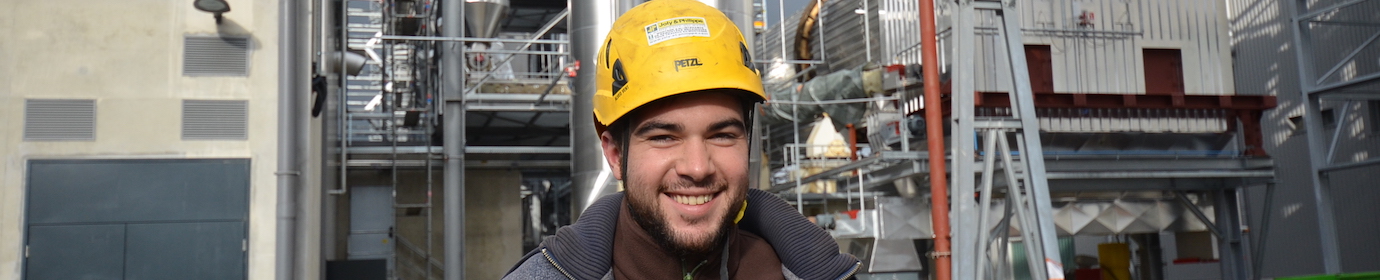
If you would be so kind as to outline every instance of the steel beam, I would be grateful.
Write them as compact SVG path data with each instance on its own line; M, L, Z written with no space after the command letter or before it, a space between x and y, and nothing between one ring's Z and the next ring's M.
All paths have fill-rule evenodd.
M1295 6L1298 8L1295 13L1294 22L1310 20L1311 19L1336 10L1365 2L1370 0L1352 0L1336 4L1309 12L1306 2L1295 0L1296 2L1300 2L1301 6Z
M570 110L569 106L549 105L525 104L466 104L466 111L475 112L569 112Z
M977 251L977 221L973 218L977 207L970 197L975 192L975 143L968 140L976 136L976 130L972 121L975 114L974 104L975 80L975 55L972 48L960 47L954 53L954 57L950 61L954 63L951 73L953 96L951 121L952 155L951 179L952 183L950 197L959 199L951 199L952 217L951 221L953 262L952 267L953 279L976 279L976 258L986 256ZM959 1L952 16L954 32L952 46L976 46L976 36L974 28L975 14L974 7L976 3L972 1Z
M1042 250L1045 264L1031 271L1037 279L1063 279L1063 275L1060 253L1054 224L1048 184L1043 156L1043 148L1039 135L1039 126L1035 110L1035 104L1028 74L1020 25L1019 11L1015 8L1015 1L1006 2L1001 13L1008 65L1012 78L1015 93L1012 97L1013 107L1013 115L1022 121L1023 127L1018 133L1017 141L1022 153L1022 159L1027 169L1025 175L1029 180L1025 182L1031 206L1021 208L1031 210L1034 219L1030 223L1037 229L1035 237L1043 244L1038 249ZM1035 248L1033 241L1026 240L1027 249ZM1037 258L1030 262L1040 262Z
M1196 205L1189 201L1185 192L1181 190L1174 191L1176 201L1191 212L1201 222L1205 224L1214 237L1222 240L1223 234L1216 224L1212 220L1208 218L1206 214L1199 209Z
M1232 171L1204 170L1202 171L1152 171L1130 172L1112 172L1108 171L1098 172L1051 172L1046 175L1050 179L1059 179L1063 180L1074 179L1143 179L1166 178L1269 178L1274 176L1274 170L1246 170Z
M566 160L466 160L465 163L467 169L558 169L570 167L570 162ZM441 167L445 162L441 160L433 160L429 163L422 159L408 160L368 159L354 159L348 160L345 165L351 168L356 169L382 168L394 166L413 169L432 167Z
M1291 23L1299 76L1301 106L1304 110L1304 118L1307 129L1306 135L1309 148L1310 170L1309 176L1313 184L1313 196L1316 209L1321 254L1325 274L1341 274L1340 253L1330 186L1321 169L1329 165L1325 158L1325 127L1321 119L1319 92L1336 89L1343 85L1360 80L1359 78L1348 82L1335 84L1326 89L1319 88L1314 79L1313 42L1311 31L1307 26L1306 20L1341 7L1357 4L1362 1L1351 1L1320 10L1307 13L1308 0L1294 0L1290 6L1295 16Z
M1346 90L1352 87L1374 82L1380 79L1380 72L1376 72L1354 78L1350 80L1324 85L1316 84L1310 85L1311 89L1305 91L1305 95L1314 96L1324 96ZM1380 94L1374 94L1372 93L1368 99L1380 99Z
M1223 255L1220 259L1221 280L1244 280L1248 279L1247 271L1249 271L1245 249L1242 245L1239 200L1238 195L1240 191L1236 188L1217 190L1214 194L1217 232L1221 233L1218 244L1218 251Z

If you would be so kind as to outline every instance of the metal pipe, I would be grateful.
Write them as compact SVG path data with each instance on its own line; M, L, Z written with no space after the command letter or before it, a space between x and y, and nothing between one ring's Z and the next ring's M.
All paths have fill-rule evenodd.
M588 1L570 0L568 4L570 8L569 25L571 54L576 61L577 74L571 81L573 92L570 118L572 183L571 204L571 221L576 220L585 208L600 196L614 192L616 188L610 187L612 172L603 157L599 136L595 132L594 125L593 108L592 99L596 89L595 79L596 59L598 50L617 15L621 12L614 1Z
M309 88L305 82L309 73L310 57L305 55L305 48L310 48L309 42L304 42L308 37L304 36L303 21L309 18L301 15L309 10L303 6L307 1L299 0L279 0L278 69L278 122L277 169L276 174L278 191L275 260L275 279L286 280L298 278L298 224L300 189L305 185L303 176L305 164L304 148L307 137L307 120L302 109L309 101Z
M346 168L343 163L347 161L350 141L348 114L348 72L347 67L343 67L346 60L346 52L349 48L349 42L348 38L349 28L345 28L349 20L348 4L342 3L338 8L340 22L334 22L341 27L338 34L339 51L334 53L339 60L341 66L337 72L337 110L336 125L340 148L338 159L341 164L338 170L338 188L326 191L330 195L341 195L331 201L335 201L348 192ZM334 235L329 239L335 239Z
M331 195L336 190L327 186L343 186L345 182L342 178L343 167L336 169L329 168L333 160L331 156L338 148L334 141L321 141L320 150L321 157L317 164L322 167L321 177L320 208L321 218L318 227L320 232L318 245L320 249L315 255L323 261L336 259L337 249L334 245L337 239L336 222L337 213L336 208L338 197ZM339 58L344 62L344 52L332 52L336 48L329 43L334 36L330 31L336 24L332 6L333 1L327 0L315 0L316 4L313 15L317 25L314 29L317 39L314 57L318 60L316 74L330 78L332 73L328 66L330 59ZM341 120L337 116L345 112L329 105L344 103L340 101L323 98L322 100L332 100L322 105L325 112L321 118L322 122L321 134L325 137L337 136L338 141L346 139L338 136ZM338 79L344 79L345 67L340 67ZM329 82L327 88L315 94L329 94ZM320 270L321 275L324 275L324 270Z
M464 176L465 116L463 92L465 83L464 54L464 44L460 42L444 42L441 49L442 53L441 78L443 83L442 94L445 101L445 109L443 135L443 152L446 161L443 182L444 203L443 216L444 248L443 252L445 280L459 280L465 277L465 195ZM442 3L442 36L451 37L462 37L465 29L464 12L465 0L448 0Z
M922 48L922 65L925 109L925 113L928 160L930 169L931 199L931 217L934 236L935 279L948 280L952 278L952 263L950 247L950 231L948 191L945 156L942 107L940 93L936 29L934 0L920 0L920 12Z

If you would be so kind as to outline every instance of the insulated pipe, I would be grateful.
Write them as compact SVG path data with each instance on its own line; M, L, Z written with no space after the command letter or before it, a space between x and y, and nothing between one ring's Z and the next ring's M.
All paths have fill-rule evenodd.
M341 148L330 141L322 141L320 147L321 159L317 162L321 168L321 185L323 190L320 194L320 203L321 223L317 226L320 230L319 250L317 254L321 260L334 260L337 249L334 245L336 240L336 225L335 220L337 213L335 208L338 197L330 194L331 190L326 190L328 186L339 186L344 184L344 180L339 180L341 169L337 168L333 170L328 168L332 161L331 155ZM331 31L335 25L331 0L314 0L316 6L313 10L313 16L316 25L313 29L316 34L315 53L313 55L317 60L315 73L322 76L330 77L332 73L329 67L329 59L339 58L343 67L344 57L344 52L333 52L328 50L336 48L329 43L334 36ZM325 137L332 137L338 134L339 121L335 116L340 113L332 106L337 103L326 97L324 113L321 118L322 122L321 135ZM328 94L332 91L328 89L315 94ZM343 79L345 75L341 74L336 78ZM336 73L344 73L343 68Z
M577 220L583 210L603 195L615 192L615 179L609 166L604 159L599 138L595 131L592 99L596 91L596 59L598 50L617 16L637 1L592 1L570 0L568 4L570 8L569 27L571 53L577 67L577 74L571 82L573 88L572 107L570 112L571 156L571 221ZM620 9L618 2L624 2L624 9Z
M309 73L310 56L306 54L310 47L309 32L304 32L304 21L310 17L303 15L309 10L303 6L309 3L305 0L279 0L278 63L278 149L276 178L278 190L275 260L275 280L297 279L298 243L298 221L300 189L304 186L305 142L308 138L308 129L305 107L309 103L310 91L307 81Z
M754 9L751 0L698 0L698 1L715 8L724 13L739 29L744 37L746 43L750 53L754 53L756 40L755 39L756 33L754 27ZM628 6L625 9L633 6Z
M924 90L925 116L929 157L931 192L931 212L935 247L934 252L936 279L948 280L952 277L951 264L949 207L945 160L941 100L934 9L934 0L919 0L922 44L922 66Z
M464 89L465 82L464 61L464 43L449 41L441 43L441 76L444 105L443 150L445 161L443 184L443 227L444 237L443 242L444 280L459 280L465 277L465 221L464 150L466 134L465 130ZM463 37L465 28L464 15L465 0L448 0L442 3L442 16L441 35L447 37Z

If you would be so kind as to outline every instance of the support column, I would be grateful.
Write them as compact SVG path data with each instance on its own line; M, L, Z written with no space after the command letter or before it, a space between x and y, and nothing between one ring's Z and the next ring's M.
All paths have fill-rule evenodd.
M1304 116L1311 168L1309 175L1312 181L1317 217L1321 255L1325 274L1341 273L1339 244L1337 236L1330 189L1326 175L1320 169L1330 164L1325 160L1325 127L1322 123L1319 98L1313 94L1316 89L1314 62L1311 54L1312 46L1312 35L1308 27L1308 21L1299 17L1308 12L1308 0L1294 0L1290 6L1293 10L1294 17L1291 22L1294 39L1294 46L1298 67L1301 106L1304 110Z
M1238 200L1239 189L1231 188L1217 191L1214 195L1215 203L1214 210L1216 217L1214 224L1220 233L1218 245L1218 251L1222 254L1220 258L1221 279L1228 280L1238 279L1243 280L1247 279L1247 267L1244 248L1241 241L1240 212Z
M465 84L464 59L464 43L455 41L441 42L442 50L441 79L443 83L442 94L445 101L443 127L443 147L445 162L443 185L444 218L443 222L444 242L443 258L444 280L459 280L465 277L465 210L464 161L465 131L464 88ZM442 3L442 36L452 38L464 36L464 0L448 0Z

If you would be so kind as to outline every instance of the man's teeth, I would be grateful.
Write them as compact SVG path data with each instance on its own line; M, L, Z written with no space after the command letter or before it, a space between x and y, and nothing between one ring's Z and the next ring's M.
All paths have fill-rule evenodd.
M706 203L712 199L714 195L709 195L693 196L673 195L671 196L675 201L682 204L691 205L700 205Z

